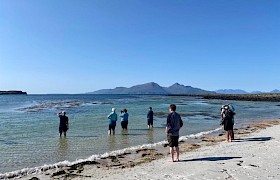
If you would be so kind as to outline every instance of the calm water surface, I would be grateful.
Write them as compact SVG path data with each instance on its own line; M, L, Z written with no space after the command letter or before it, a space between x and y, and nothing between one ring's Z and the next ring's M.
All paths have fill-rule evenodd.
M177 111L182 117L184 125L179 134L183 136L216 129L219 127L220 109L221 105L229 102L220 100L207 100L191 97L178 97L147 95L95 95L85 94L83 95L10 95L0 96L0 173L41 166L45 164L52 164L66 160L71 162L80 159L88 158L90 156L144 144L151 144L162 141L166 139L164 131L165 127L166 119L170 103L175 103L177 106ZM278 118L280 114L280 110L279 103L263 102L230 101L234 104L237 114L235 118L237 124L241 124L266 118ZM112 107L116 108L118 113L123 108L128 109L129 117L128 131L121 131L120 118L117 124L115 136L107 136L108 123L107 116L110 112ZM59 120L56 114L62 110L66 111L69 118L70 128L67 134L67 138L59 138L58 129ZM146 115L149 106L152 106L155 114L154 127L151 131L147 129Z

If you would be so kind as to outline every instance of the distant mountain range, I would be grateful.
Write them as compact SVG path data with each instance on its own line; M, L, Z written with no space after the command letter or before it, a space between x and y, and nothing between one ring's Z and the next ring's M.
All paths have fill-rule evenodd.
M248 94L250 93L240 89L218 89L220 90L216 90L215 92L221 94Z
M185 86L178 83L176 83L169 87L162 87L156 83L154 82L138 85L133 86L129 88L123 87L117 87L113 89L104 89L92 92L89 92L89 94L159 94L163 95L172 94L178 95L176 94L213 94L217 93L213 91L209 91L189 86Z
M177 83L174 84L168 87L163 87L154 82L149 82L151 83L147 83L133 86L128 88L126 87L117 87L113 89L103 89L92 92L88 92L88 94L152 94L169 95L167 94L176 95L185 95L214 94L218 93L219 94L254 94L275 93L280 93L280 90L275 89L275 90L268 92L255 91L251 92L247 92L243 90L239 89L220 89L215 91L211 91L205 90L199 88L195 88L191 86L187 86Z
M276 89L272 91L268 92L257 91L247 92L243 90L239 89L219 89L221 90L217 90L214 92L221 94L258 94L273 93L280 93L280 90Z

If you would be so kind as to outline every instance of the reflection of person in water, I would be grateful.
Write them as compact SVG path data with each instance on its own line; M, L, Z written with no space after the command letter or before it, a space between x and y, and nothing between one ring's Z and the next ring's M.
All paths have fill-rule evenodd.
M107 142L109 147L109 151L113 151L116 150L116 146L117 148L116 143L116 137L114 136L108 136L108 141Z
M66 113L67 112L63 111L57 114L60 119L59 130L60 138L62 134L63 131L65 137L66 137L66 133L69 128L68 119L67 115L66 117Z
M58 156L59 161L63 161L63 160L67 159L68 151L69 150L68 147L68 139L66 138L59 138L58 153L59 158Z
M152 128L151 130L147 131L148 132L147 137L148 135L147 143L149 144L153 144L154 142L154 135L153 137L154 133Z
M122 134L123 135L119 137L121 138L120 141L121 145L125 147L129 147L129 133L128 135L127 131L123 131Z

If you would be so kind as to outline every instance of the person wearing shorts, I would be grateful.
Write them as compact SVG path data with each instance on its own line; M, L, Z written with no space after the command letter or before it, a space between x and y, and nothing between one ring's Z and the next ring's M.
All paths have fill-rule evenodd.
M169 110L170 113L169 113L167 117L166 130L167 138L170 149L171 160L170 161L172 162L179 161L179 142L178 144L179 136L179 131L182 126L183 126L183 122L180 116L176 111L176 106L175 104L171 104ZM174 159L174 147L176 151L176 159Z

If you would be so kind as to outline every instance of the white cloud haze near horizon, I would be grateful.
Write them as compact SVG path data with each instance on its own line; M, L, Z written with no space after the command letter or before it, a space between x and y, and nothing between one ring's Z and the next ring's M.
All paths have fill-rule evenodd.
M155 82L162 86L167 87L177 82L181 84L207 90L228 89L241 89L249 92L258 90L267 92L276 89L280 89L278 70L280 66L280 10L280 1L276 0L266 1L243 0L229 1L220 0L214 1L199 0L177 1L165 0L161 1L149 0L140 0L94 1L90 0L80 1L54 1L37 1L33 0L23 1L14 1L2 0L0 4L0 90L21 90L30 93L82 93L118 87L129 87L150 82Z

